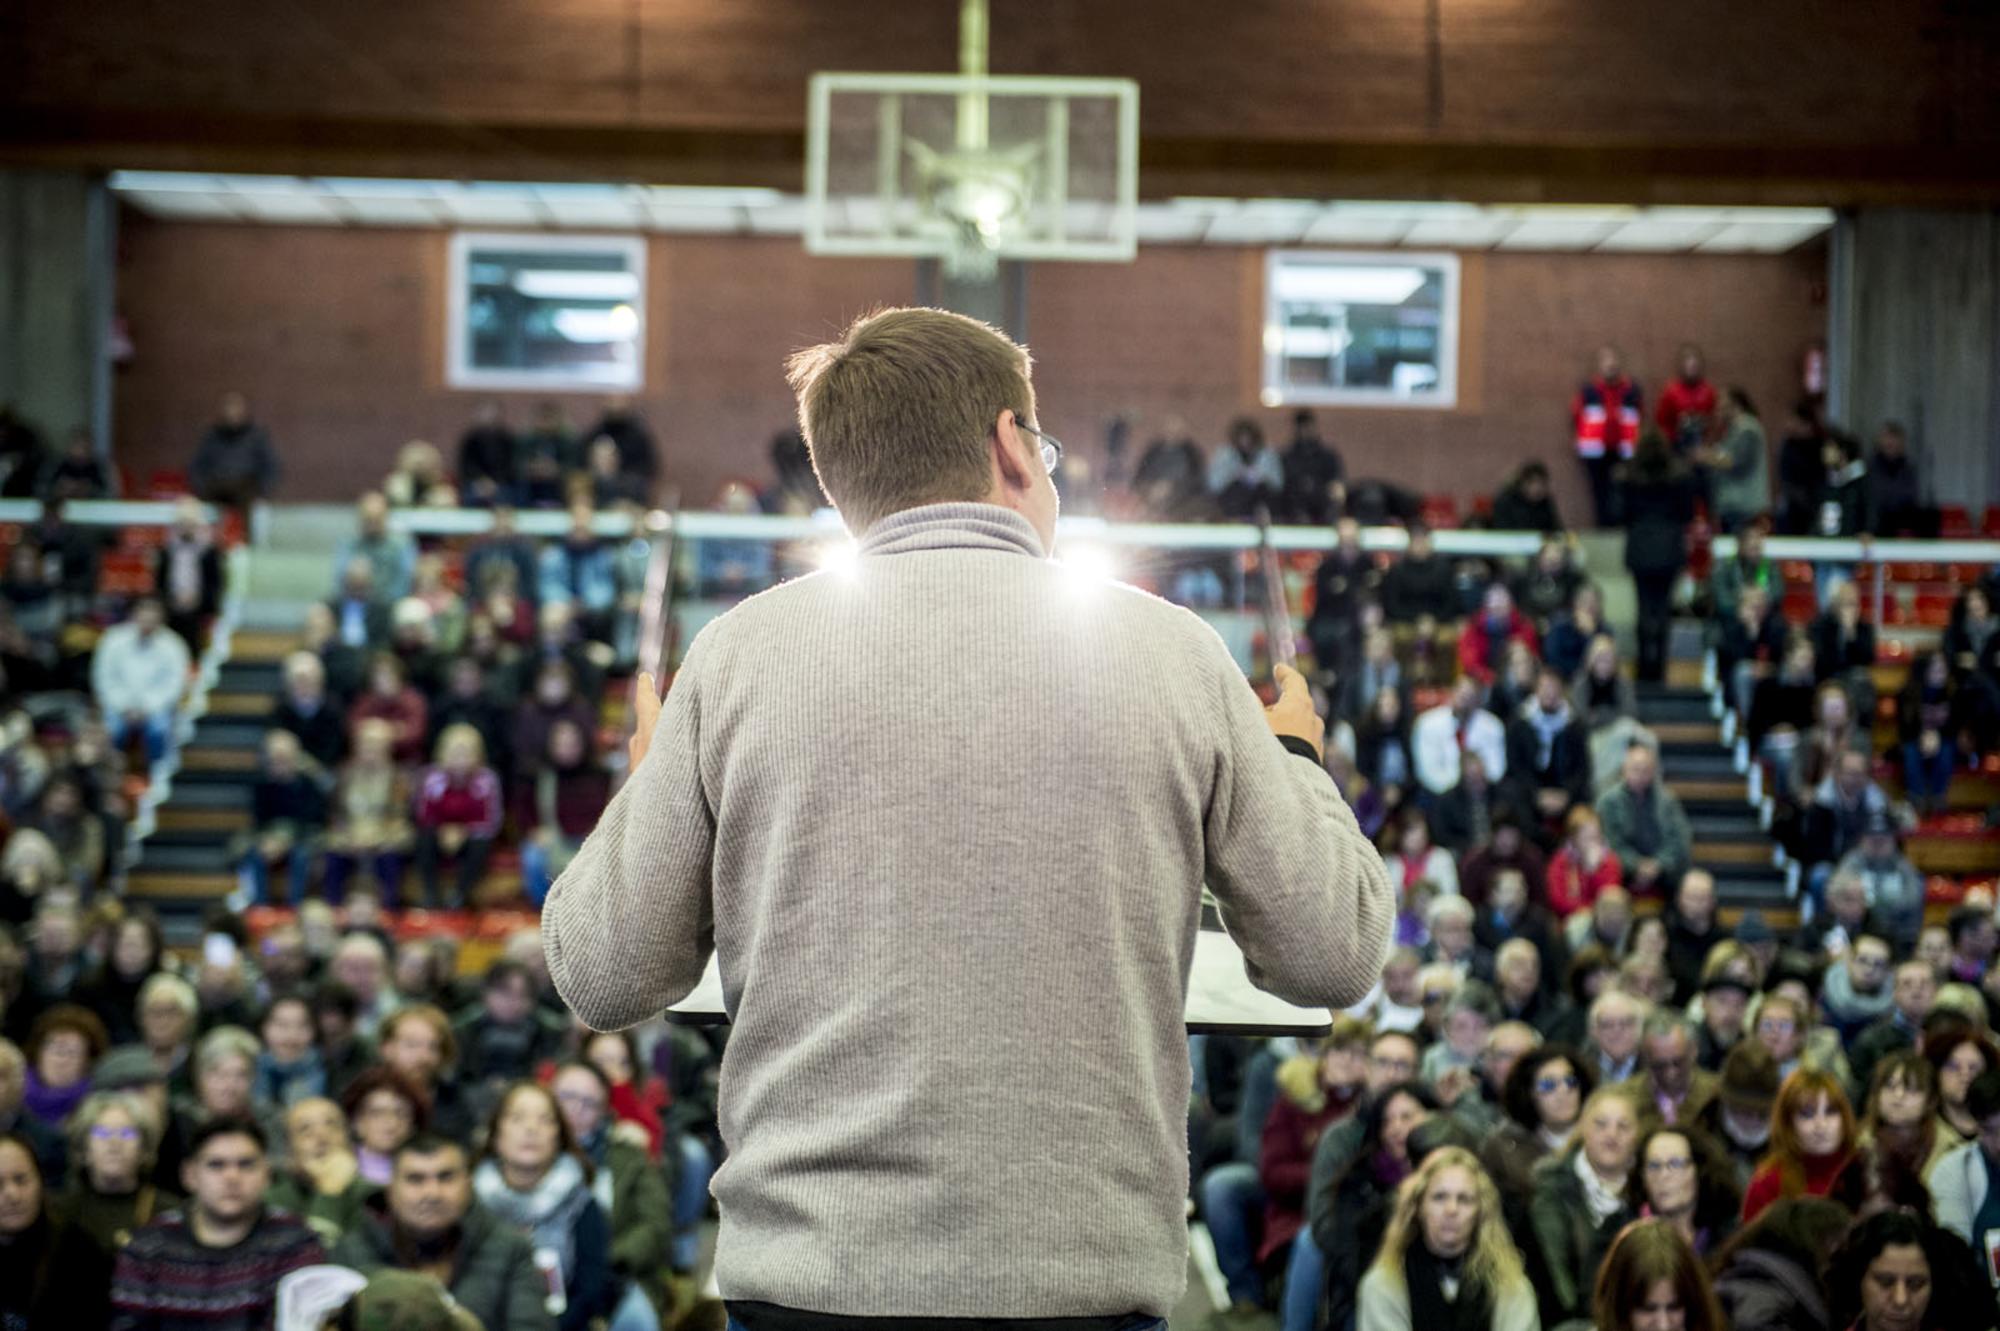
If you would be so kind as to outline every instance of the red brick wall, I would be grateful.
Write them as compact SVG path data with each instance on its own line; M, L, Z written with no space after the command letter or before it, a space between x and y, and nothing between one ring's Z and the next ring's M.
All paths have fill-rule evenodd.
M384 474L401 442L419 436L450 446L478 396L445 388L442 365L445 232L169 224L127 214L122 225L118 304L136 348L117 378L116 455L140 483L153 469L183 466L220 390L243 386L285 453L289 499L347 499ZM1824 329L1822 250L1779 256L1465 255L1458 409L1450 411L1323 409L1322 418L1354 471L1463 497L1489 490L1528 456L1550 461L1570 511L1582 512L1564 431L1567 399L1597 342L1614 339L1651 389L1684 338L1702 341L1717 379L1746 385L1775 432L1795 391L1798 356ZM646 409L663 439L669 475L692 501L705 502L726 476L764 473L766 440L792 417L780 365L785 352L829 335L859 311L912 297L915 265L901 260L811 259L794 239L655 237L651 243ZM1285 413L1257 411L1262 253L1245 248L1145 248L1135 265L1040 265L1032 271L1027 316L1044 422L1078 447L1092 450L1111 412L1136 412L1142 437L1170 413L1184 416L1202 438L1218 438L1229 416L1251 409L1279 431ZM525 419L532 396L506 395L514 419ZM579 429L592 404L570 402Z

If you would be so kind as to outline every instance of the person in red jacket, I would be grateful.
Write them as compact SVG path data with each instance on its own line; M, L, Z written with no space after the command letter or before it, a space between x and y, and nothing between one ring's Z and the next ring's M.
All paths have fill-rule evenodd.
M1601 528L1612 524L1612 473L1617 462L1633 456L1641 423L1642 393L1637 383L1624 375L1621 356L1616 347L1606 345L1598 349L1596 375L1581 386L1572 402L1572 425L1576 452L1584 466L1591 491L1596 523Z
M1571 810L1565 821L1566 837L1548 866L1546 905L1559 921L1580 910L1589 909L1603 891L1609 887L1622 886L1622 865L1617 855L1607 844L1596 812L1588 805L1578 805Z
M1717 410L1718 396L1713 384L1706 379L1703 353L1698 346L1688 343L1681 346L1677 355L1678 374L1663 387L1656 409L1656 423L1678 456L1686 458L1706 441Z
M365 722L378 719L389 723L392 733L392 755L397 765L409 767L422 762L429 710L423 695L407 683L403 662L392 653L382 650L370 657L368 689L349 707L348 718L351 745Z
M1496 582L1488 586L1483 596L1481 612L1467 619L1460 633L1458 651L1461 672L1476 679L1483 685L1490 685L1510 643L1519 640L1539 659L1539 638L1532 621L1516 607L1512 595L1504 584Z
M1258 1168L1266 1199L1262 1237L1256 1254L1259 1267L1287 1250L1305 1226L1307 1193L1316 1145L1327 1127L1351 1114L1363 1093L1371 1029L1367 1021L1341 1016L1313 1054L1288 1059L1276 1069L1278 1095L1267 1118L1261 1139Z
M451 907L463 908L483 875L492 846L501 829L505 810L498 777L484 762L484 742L475 727L462 723L447 727L438 740L436 764L423 770L414 800L418 834L417 861L424 888L426 907L437 908L441 860L455 857L458 869Z

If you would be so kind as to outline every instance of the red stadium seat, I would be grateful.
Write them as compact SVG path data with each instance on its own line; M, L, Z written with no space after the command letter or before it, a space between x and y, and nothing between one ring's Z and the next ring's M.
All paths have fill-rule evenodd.
M1420 514L1421 520L1435 530L1455 529L1460 525L1459 512L1456 500L1450 495L1430 495L1423 499Z
M147 489L149 495L154 498L176 498L190 492L185 472L173 469L158 469L153 472L149 479Z
M1981 529L1983 535L1991 539L2000 539L2000 504L1988 506L1984 511Z
M1946 504L1940 508L1941 526L1941 535L1947 538L1969 538L1975 535L1976 530L1971 520L1968 508L1960 504Z

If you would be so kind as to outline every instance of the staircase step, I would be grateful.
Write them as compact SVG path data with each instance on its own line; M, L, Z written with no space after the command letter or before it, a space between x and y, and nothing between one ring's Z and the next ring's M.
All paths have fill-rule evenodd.
M156 836L165 833L193 832L230 833L247 830L252 822L248 809L215 809L184 805L176 797L157 810L155 816Z
M246 817L252 801L252 783L244 774L183 772L174 778L170 800L162 809L162 815L168 810L241 811Z
M170 903L199 903L219 900L228 896L236 890L239 881L235 873L203 873L157 872L143 869L132 872L127 878L126 897L158 902L164 906Z
M1713 723L1708 697L1699 693L1690 695L1639 699L1637 708L1639 719L1649 727L1664 725Z
M1739 776L1729 751L1717 748L1695 748L1691 750L1665 750L1661 756L1661 766L1667 780L1690 779L1731 779Z
M192 744L206 747L260 749L265 734L270 728L266 721L256 718L220 717L210 715L204 717L196 723Z
M1766 835L1759 822L1756 812L1749 805L1725 806L1719 810L1705 803L1698 807L1684 806L1695 839L1738 840L1755 839Z
M1721 747L1721 726L1711 720L1697 721L1664 721L1655 723L1649 726L1663 746L1698 745Z
M299 647L300 639L296 633L280 630L252 629L239 629L232 634L230 644L230 660L231 664L279 663Z
M225 843L219 840L211 844L186 845L162 844L150 838L144 845L140 862L134 871L144 873L219 873L231 871L231 866Z
M1721 865L1740 866L1771 866L1775 845L1767 838L1762 840L1730 841L1705 841L1697 844L1694 850L1694 858L1705 866Z
M1665 681L1634 681L1634 695L1642 705L1648 702L1683 702L1692 700L1706 703L1708 697L1697 684L1682 684Z
M256 773L260 755L255 748L208 747L198 743L190 743L180 751L180 766L183 774L202 773Z
M1976 836L1928 835L1920 830L1906 840L1905 851L1915 866L1926 874L1968 875L2000 872L2000 835Z
M268 692L239 692L218 690L209 693L207 704L208 715L212 717L250 718L268 716L275 704L275 694Z
M1720 922L1733 931L1748 909L1758 909L1764 920L1773 930L1782 936L1793 932L1801 925L1799 910L1787 901L1780 900L1767 903L1760 901L1731 906L1719 906L1717 914Z
M232 838L249 825L246 817L243 828L169 828L157 826L154 832L145 839L144 846L148 854L156 847L195 848L218 850L227 846Z
M1680 778L1669 775L1665 778L1667 787L1686 804L1695 801L1732 801L1741 807L1747 799L1747 784L1741 776L1725 778Z
M276 663L243 663L232 660L223 665L218 673L217 690L235 693L253 693L260 692L276 697L282 686L282 670Z
M1703 662L1697 657L1682 659L1669 659L1665 673L1665 682L1669 687L1698 689L1702 686L1704 674Z

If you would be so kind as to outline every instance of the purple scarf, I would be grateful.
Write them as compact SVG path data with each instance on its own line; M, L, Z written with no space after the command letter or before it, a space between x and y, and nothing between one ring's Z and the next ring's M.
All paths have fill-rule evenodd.
M90 1080L87 1076L68 1088L49 1088L41 1082L34 1068L30 1067L26 1070L23 1103L28 1112L49 1127L60 1127L62 1123L91 1090Z

